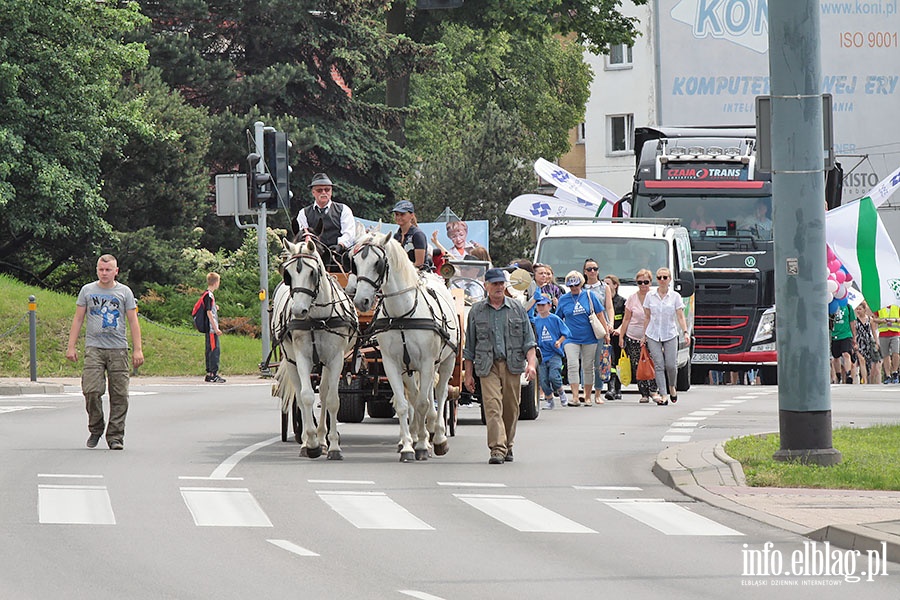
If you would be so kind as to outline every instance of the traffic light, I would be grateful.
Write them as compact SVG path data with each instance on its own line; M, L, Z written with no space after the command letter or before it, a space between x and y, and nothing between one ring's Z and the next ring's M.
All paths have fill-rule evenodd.
M250 168L248 176L249 192L249 203L251 208L257 208L261 205L271 207L275 207L275 188L271 173L257 172L257 166L262 158L257 153L251 153L248 157Z
M274 197L278 208L290 209L290 199L292 195L290 188L290 175L292 171L289 162L289 152L292 145L285 132L268 131L264 132L264 154L268 169L274 183ZM276 204L270 204L270 208L274 208Z

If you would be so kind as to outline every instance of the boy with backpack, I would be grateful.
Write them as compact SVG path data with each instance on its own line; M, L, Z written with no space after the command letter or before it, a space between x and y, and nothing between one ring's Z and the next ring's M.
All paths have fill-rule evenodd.
M220 355L220 336L222 332L219 327L217 309L214 293L220 286L220 274L211 271L207 276L207 282L208 288L194 307L193 314L195 326L199 331L205 333L205 344L206 382L225 383L225 379L218 375Z

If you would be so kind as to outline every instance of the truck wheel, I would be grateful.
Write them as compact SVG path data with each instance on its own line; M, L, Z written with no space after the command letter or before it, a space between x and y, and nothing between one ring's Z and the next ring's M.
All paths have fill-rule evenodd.
M536 378L521 387L521 394L519 420L533 420L537 419L540 413L540 401L538 391L538 383Z
M777 372L777 366L764 366L760 368L760 374L762 377L762 383L766 385L777 385L778 381Z
M691 360L689 357L687 363L677 371L676 384L676 391L689 391L691 384Z

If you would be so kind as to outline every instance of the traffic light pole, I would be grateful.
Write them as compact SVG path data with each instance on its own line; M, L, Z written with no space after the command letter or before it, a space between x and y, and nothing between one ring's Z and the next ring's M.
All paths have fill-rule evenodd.
M269 355L271 343L270 338L270 329L268 307L269 300L268 295L268 266L267 227L267 205L261 202L258 206L257 234L260 275L260 289L259 293L261 316L262 359L261 363L261 369ZM261 158L255 166L256 172L265 173L264 138L264 123L257 120L254 124L254 141L256 149Z

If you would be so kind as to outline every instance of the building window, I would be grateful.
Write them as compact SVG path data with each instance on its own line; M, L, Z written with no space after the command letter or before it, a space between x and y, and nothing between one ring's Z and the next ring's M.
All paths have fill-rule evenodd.
M632 67L633 63L632 47L625 44L616 44L609 47L610 51L606 58L606 68L611 70L616 69L627 69Z
M584 121L577 126L577 136L576 143L580 144L584 144L586 139L586 126Z
M632 114L627 114L623 115L610 115L607 122L609 134L609 154L613 155L626 153L630 153L632 149L634 130L634 119Z

